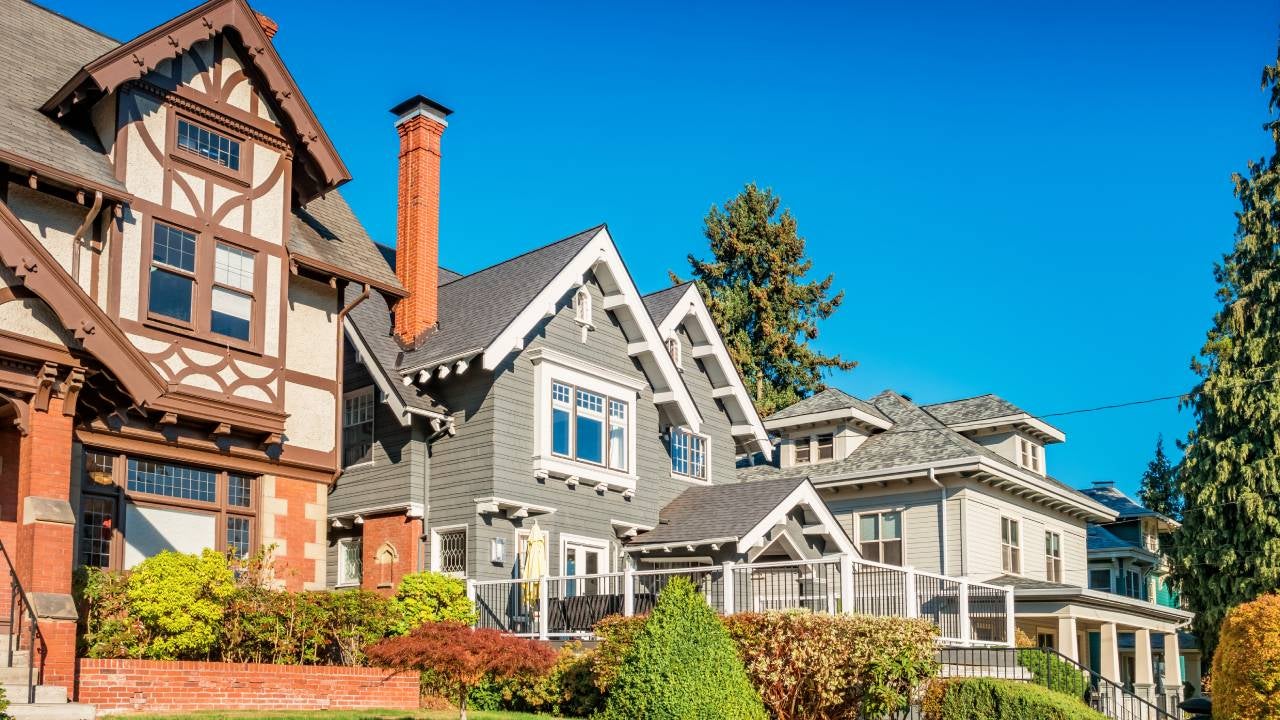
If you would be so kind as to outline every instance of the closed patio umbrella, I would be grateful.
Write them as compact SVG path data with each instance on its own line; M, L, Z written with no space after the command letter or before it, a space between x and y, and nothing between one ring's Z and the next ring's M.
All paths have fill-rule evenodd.
M536 580L546 575L548 569L546 565L546 548L547 536L535 520L526 542L521 577L531 580ZM526 582L523 587L524 597L529 604L537 604L539 597L539 582Z

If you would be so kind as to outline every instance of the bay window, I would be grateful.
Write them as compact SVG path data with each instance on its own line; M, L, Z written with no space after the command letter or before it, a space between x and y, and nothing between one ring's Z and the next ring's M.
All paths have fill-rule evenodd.
M707 458L708 454L708 439L701 435L693 433L681 428L672 428L671 433L671 447L672 469L673 474L699 480L707 480L708 476Z

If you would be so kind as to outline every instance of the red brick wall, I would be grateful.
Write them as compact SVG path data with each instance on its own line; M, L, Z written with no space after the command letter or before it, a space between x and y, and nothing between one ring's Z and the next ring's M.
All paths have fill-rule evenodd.
M384 670L367 668L131 660L103 660L81 659L77 701L97 705L97 712L176 712L243 709L260 710L361 709L380 708L410 710L419 707L418 677L414 674L390 675Z
M321 483L282 476L276 476L265 483L261 515L259 520L260 534L259 542L265 545L274 545L273 572L281 587L293 590L320 590L325 588L324 566L326 555L326 516L327 496L325 486Z
M402 576L417 571L422 525L420 518L409 518L402 514L366 517L363 524L362 555L363 572L362 587L368 590L376 590L390 595ZM388 544L394 551L394 563L378 563L379 552Z

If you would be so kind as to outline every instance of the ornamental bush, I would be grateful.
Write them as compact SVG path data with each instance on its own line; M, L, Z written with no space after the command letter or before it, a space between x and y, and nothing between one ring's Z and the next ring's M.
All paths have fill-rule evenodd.
M404 575L395 592L395 618L393 628L394 633L402 635L427 622L451 621L469 625L475 623L478 618L473 602L467 597L465 580L433 572L425 571Z
M469 695L469 705L476 710L504 710L548 714L558 717L590 717L604 708L603 693L595 686L594 665L595 651L583 649L581 642L571 642L561 647L554 666L545 674L532 676L524 675L506 679L491 679L477 685Z
M145 631L137 619L129 615L126 595L127 578L122 574L91 567L82 567L76 570L73 579L73 592L76 599L79 621L77 644L79 656L93 658L120 658L141 657L144 644Z
M603 618L594 626L593 631L599 641L593 659L594 686L603 693L607 692L616 678L621 667L623 659L634 644L636 639L648 619L648 614L632 616L614 615Z
M1280 594L1267 594L1231 609L1224 619L1219 631L1219 640L1212 662L1213 720L1280 720Z
M1029 648L1017 650L1018 663L1031 672L1037 684L1080 700L1084 698L1088 685L1087 675L1077 667L1052 652Z
M924 720L1106 720L1105 716L1091 709L1082 702L1032 683L984 678L969 678L932 682L927 689L922 707Z
M638 717L659 720L762 720L766 717L764 708L724 627L693 584L682 578L673 578L659 595L655 608L623 658L615 680L610 685L605 711L602 716L606 720L631 720Z
M209 656L216 646L227 602L235 592L235 579L228 565L226 556L213 550L207 550L198 556L169 551L162 552L141 562L128 577L126 594L129 615L140 623L148 636L142 655L150 659L170 660Z
M935 628L929 621L887 617L818 614L802 610L736 614L723 619L751 679L772 716L781 719L881 717L906 708L917 685L936 674L939 666L934 657Z

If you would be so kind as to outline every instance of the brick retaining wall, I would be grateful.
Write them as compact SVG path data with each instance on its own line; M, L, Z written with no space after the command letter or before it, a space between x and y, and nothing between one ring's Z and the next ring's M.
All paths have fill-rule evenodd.
M80 659L78 702L96 704L98 713L149 712L175 712L234 709L272 710L343 709L416 709L419 704L419 685L417 674L389 675L387 671L373 668L317 666L295 666L178 661L114 660Z

